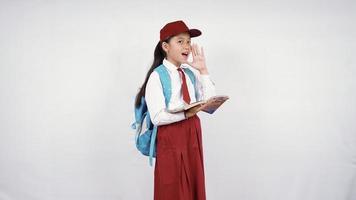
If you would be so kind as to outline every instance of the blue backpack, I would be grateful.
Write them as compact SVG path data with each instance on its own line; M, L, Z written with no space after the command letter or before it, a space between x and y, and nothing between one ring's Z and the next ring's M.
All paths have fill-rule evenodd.
M136 129L136 133L135 137L136 147L142 154L149 157L149 162L152 167L152 158L156 156L156 144L157 126L153 125L152 121L151 121L146 102L144 96L142 96L140 105L137 107L135 107L135 122L130 126L134 129ZM155 70L159 75L163 90L163 95L164 93L166 108L170 100L172 91L171 90L171 81L170 76L165 66L162 64L155 69ZM194 86L196 81L194 74L191 70L187 68L183 68L184 72L188 75ZM142 126L145 119L146 121L146 129L142 134ZM195 91L196 98L197 100L197 94Z

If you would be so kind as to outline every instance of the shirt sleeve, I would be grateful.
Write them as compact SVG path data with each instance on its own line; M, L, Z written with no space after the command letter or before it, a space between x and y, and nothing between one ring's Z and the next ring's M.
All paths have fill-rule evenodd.
M158 126L168 124L179 121L184 120L185 118L184 112L174 113L174 114L167 112L166 106L165 103L165 98L163 93L163 89L159 78L159 74L155 71L153 71L146 85L145 93L145 97L147 105L151 120L153 124Z
M198 98L197 101L206 100L210 98L211 97L216 95L215 83L211 80L211 78L209 74L205 74L203 75L198 72L195 73L196 77L196 86L198 94Z

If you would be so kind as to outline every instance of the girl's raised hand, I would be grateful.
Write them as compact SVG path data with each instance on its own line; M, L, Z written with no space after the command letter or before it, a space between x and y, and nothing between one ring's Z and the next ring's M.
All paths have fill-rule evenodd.
M192 53L193 61L192 62L188 62L188 64L199 71L200 71L201 74L208 74L208 73L205 61L205 57L203 49L203 47L201 47L201 52L197 44L193 44L192 47Z

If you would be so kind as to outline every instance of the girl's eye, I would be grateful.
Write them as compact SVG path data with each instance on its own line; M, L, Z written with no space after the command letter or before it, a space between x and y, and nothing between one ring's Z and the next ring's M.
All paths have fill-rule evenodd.
M180 40L177 42L182 43L182 41Z

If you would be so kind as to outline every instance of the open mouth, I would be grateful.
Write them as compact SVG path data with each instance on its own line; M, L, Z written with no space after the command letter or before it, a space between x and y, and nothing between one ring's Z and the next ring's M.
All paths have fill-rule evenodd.
M181 54L185 57L188 57L188 53L183 53Z

